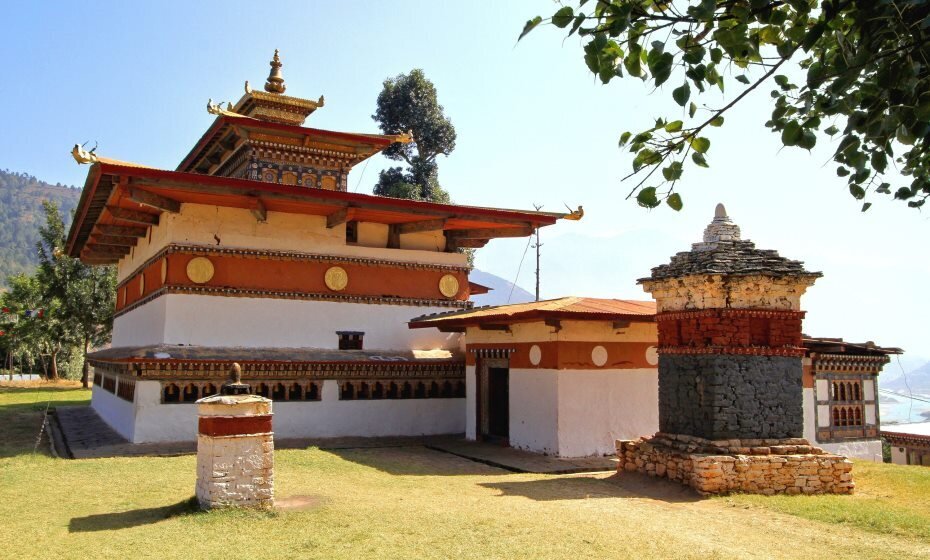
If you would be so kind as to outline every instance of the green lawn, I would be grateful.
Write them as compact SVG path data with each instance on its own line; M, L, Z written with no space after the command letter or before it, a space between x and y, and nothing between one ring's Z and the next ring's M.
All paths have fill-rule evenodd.
M618 478L609 473L561 476L515 474L420 447L329 452L316 449L279 451L276 455L276 490L278 497L303 497L305 508L278 512L233 511L201 513L191 508L195 461L194 456L69 461L51 458L43 448L32 454L42 412L50 396L57 402L86 401L89 392L76 389L0 389L0 557L5 558L480 558L779 558L800 557L891 558L930 557L929 469L857 463L854 471L860 491L853 497L775 497L740 496L700 500L672 485L628 475Z

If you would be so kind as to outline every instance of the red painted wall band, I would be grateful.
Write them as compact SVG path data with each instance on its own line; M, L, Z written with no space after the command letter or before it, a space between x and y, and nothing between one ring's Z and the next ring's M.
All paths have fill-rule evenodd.
M199 417L199 434L213 437L239 435L262 434L272 432L272 415L258 415L256 416L226 417L218 416L205 416Z

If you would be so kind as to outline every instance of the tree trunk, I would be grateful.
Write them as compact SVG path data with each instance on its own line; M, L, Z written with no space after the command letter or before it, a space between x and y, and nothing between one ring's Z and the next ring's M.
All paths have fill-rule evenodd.
M48 378L49 380L56 381L59 379L59 375L57 361L57 357L58 349L52 349L50 355L50 360L51 364L50 372Z
M85 336L84 340L83 349L83 356L82 375L81 380L82 386L86 389L90 387L89 382L89 365L87 360L87 356L89 348L89 337Z

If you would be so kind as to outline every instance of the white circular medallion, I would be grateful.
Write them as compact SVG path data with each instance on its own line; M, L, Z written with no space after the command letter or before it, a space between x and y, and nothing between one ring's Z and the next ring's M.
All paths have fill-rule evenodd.
M659 360L657 349L655 346L650 346L645 353L645 358L648 364L653 366L658 364Z
M532 365L537 366L541 361L542 354L541 349L538 345L533 345L529 351L529 359Z
M600 367L606 364L608 359L608 352L604 346L598 345L593 348L591 353L591 357L592 361L596 366Z

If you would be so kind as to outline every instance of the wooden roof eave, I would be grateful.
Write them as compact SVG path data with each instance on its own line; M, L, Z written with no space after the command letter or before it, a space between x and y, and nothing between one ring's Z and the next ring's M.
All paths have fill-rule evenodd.
M531 234L533 228L554 224L559 219L558 215L512 210L462 206L374 196L365 194L323 190L255 181L98 162L91 167L78 207L78 213L69 235L67 253L74 257L80 257L87 242L101 218L104 209L111 204L111 198L118 185L132 191L138 189L160 194L164 202L173 202L179 191L206 193L247 199L258 205L263 200L281 200L293 203L308 203L332 208L333 213L354 208L366 208L381 214L395 213L396 222L386 222L412 226L402 233L417 231L416 223L449 233L453 239L485 240L498 237L519 237ZM461 225L468 222L490 224L497 227ZM102 192L104 184L110 185L106 193ZM435 225L443 220L441 228ZM102 180L107 176L112 178L108 181Z
M484 325L508 325L545 321L567 321L571 320L586 321L624 321L644 323L655 323L655 315L645 315L589 312L570 312L555 310L531 310L507 315L490 315L475 317L459 317L451 316L446 318L438 317L412 321L408 322L408 328L437 328L441 331L458 332L467 327L480 327Z

